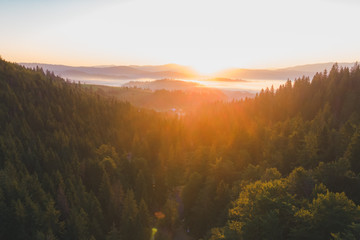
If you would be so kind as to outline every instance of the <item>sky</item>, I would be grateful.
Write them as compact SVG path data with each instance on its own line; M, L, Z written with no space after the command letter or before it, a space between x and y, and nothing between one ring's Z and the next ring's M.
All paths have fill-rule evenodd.
M358 61L360 57L360 38L359 23L360 1L353 0L228 0L76 0L0 0L0 56L6 60L16 62L32 62L83 66L106 65L153 65L174 63L193 67L201 73L207 74L228 68L277 68L304 64L324 62L351 62Z

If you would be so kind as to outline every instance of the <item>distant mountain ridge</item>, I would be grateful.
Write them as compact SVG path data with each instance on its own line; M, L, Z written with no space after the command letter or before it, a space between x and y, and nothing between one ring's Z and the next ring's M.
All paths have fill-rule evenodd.
M311 64L275 69L252 69L236 68L224 70L214 74L211 76L200 76L195 70L190 67L176 64L154 65L141 65L118 66L113 65L99 66L81 67L72 66L35 63L21 63L19 64L29 68L39 67L53 72L57 75L74 80L95 79L131 80L132 79L142 79L146 78L155 80L167 78L172 79L204 79L204 77L233 80L239 79L282 80L293 79L303 76L313 77L316 72L320 72L325 69L330 70L335 62L330 62L326 63ZM351 68L356 63L337 63L341 67L347 67Z
M229 69L219 72L214 75L217 77L221 77L235 79L237 78L242 79L247 79L278 80L286 80L288 79L293 80L302 76L309 76L311 79L315 74L317 72L321 72L325 69L330 70L335 63L336 62L330 62L326 63L322 63L302 65L291 67L275 69L245 69L241 68ZM355 62L351 63L338 63L339 67L347 67L351 68L356 63Z
M154 66L147 65L143 66L138 66L134 65L128 66L108 66L80 67L61 65L57 65L37 63L21 63L19 64L29 68L34 68L39 67L44 69L55 73L55 74L65 78L69 78L75 80L79 80L91 78L114 79L134 79L149 78L153 79L172 78L183 78L181 79L197 78L198 74L194 70L189 67L179 65L175 64L170 64Z

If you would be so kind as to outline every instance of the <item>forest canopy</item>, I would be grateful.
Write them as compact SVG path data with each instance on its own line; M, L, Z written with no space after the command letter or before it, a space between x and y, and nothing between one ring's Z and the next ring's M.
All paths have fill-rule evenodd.
M230 102L205 103L182 116L139 108L113 98L101 95L79 83L70 82L39 68L29 69L0 59L0 239L151 239L173 239L182 236L191 239L360 239L360 67L356 64L351 68L340 68L335 64L331 70L318 73L312 78L303 77L287 82L278 89L264 89L254 98Z

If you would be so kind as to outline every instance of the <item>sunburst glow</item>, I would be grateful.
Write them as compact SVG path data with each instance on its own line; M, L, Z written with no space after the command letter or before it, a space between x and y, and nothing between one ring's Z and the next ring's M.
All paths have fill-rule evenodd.
M322 1L287 1L283 0L267 1L263 0L257 1L193 1L189 0L175 1L160 0L148 1L143 0L75 1L68 0L59 2L39 0L35 1L14 0L3 3L0 9L0 53L4 58L18 62L40 62L73 65L94 65L113 64L117 65L138 64L159 64L174 63L192 66L202 74L210 74L224 68L237 67L280 67L315 62L344 61L356 61L360 53L360 36L350 23L357 22L359 4L354 1ZM293 17L298 12L306 13L306 17ZM319 19L319 12L323 13ZM332 33L336 28L336 34Z

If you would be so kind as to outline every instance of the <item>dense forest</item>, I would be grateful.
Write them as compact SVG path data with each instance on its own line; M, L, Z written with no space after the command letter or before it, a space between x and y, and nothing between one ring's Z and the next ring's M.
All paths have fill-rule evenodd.
M193 239L360 239L360 67L356 64L350 69L334 65L330 71L318 73L311 79L304 77L286 83L278 89L264 89L254 98L239 101L206 103L182 116L139 108L111 97L100 95L88 87L67 81L39 68L29 69L0 59L0 239Z
M153 90L139 87L116 87L96 85L84 85L84 87L90 88L99 95L113 98L120 101L126 101L137 107L151 109L162 112L180 110L181 112L195 110L205 103L231 100L224 92L217 89L202 87L195 87L188 89L174 89L170 90L164 89ZM233 91L235 97L247 96L251 96L251 93L237 91ZM171 80L158 80L161 81L175 82L176 83L181 81ZM177 85L183 84L181 83Z

